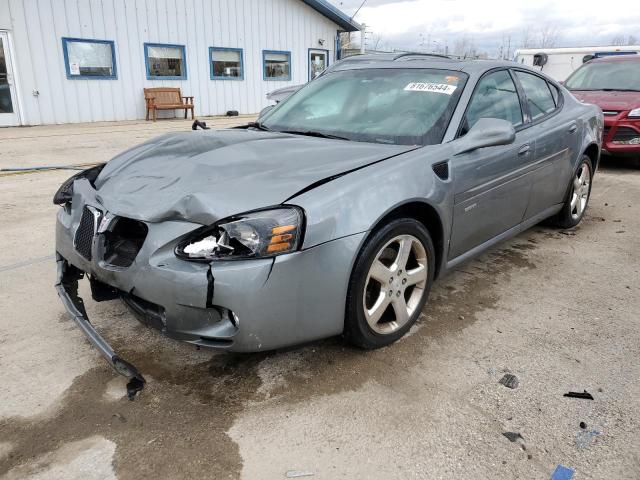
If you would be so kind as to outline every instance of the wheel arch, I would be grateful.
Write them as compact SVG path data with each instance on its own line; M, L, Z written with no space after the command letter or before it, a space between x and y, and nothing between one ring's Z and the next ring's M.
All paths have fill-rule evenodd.
M591 160L593 170L592 175L596 172L598 165L600 157L600 149L596 142L592 142L584 148L583 155L588 156Z
M441 217L436 208L425 201L413 200L395 206L381 216L372 226L369 233L365 239L365 242L380 228L391 221L400 218L411 218L421 223L428 231L431 237L436 255L435 266L434 279L438 278L440 272L445 249L444 234L444 228Z

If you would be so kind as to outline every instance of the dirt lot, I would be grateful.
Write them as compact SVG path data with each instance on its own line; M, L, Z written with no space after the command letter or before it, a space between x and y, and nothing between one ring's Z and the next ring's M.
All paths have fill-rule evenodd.
M124 382L100 358L65 313L54 291L53 233L56 207L51 204L52 192L73 172L59 171L0 177L0 475L6 478L71 479L216 478L279 479L294 471L313 473L312 479L361 478L549 478L558 463L576 469L575 479L640 478L640 214L640 169L619 160L606 160L595 180L590 209L584 223L576 231L562 232L539 225L487 253L437 283L424 314L410 336L389 348L373 352L355 351L336 338L286 351L252 355L218 354L174 342L140 325L120 302L87 303L89 316L108 340L146 374L149 384L133 403L124 398ZM167 121L154 124L136 122L0 130L0 167L75 164L101 161L160 132L190 128L188 122ZM505 373L516 374L520 385L512 390L498 383ZM562 394L587 389L595 400L567 399ZM519 433L512 443L503 433ZM80 292L88 299L87 284Z

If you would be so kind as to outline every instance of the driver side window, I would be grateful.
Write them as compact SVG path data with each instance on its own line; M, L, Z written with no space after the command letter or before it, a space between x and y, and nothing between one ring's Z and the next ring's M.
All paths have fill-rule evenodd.
M519 97L514 83L508 71L502 70L485 76L479 82L471 100L467 111L461 135L466 134L480 118L494 118L506 120L510 122L516 127L523 125L523 117Z

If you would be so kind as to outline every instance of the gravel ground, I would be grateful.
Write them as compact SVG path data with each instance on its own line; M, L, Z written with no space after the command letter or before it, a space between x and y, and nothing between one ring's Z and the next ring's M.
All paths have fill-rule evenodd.
M66 315L54 289L53 233L56 207L50 204L53 192L71 171L53 171L0 177L0 468L2 478L72 479L207 478L279 479L295 473L313 473L312 479L361 478L399 479L422 478L548 478L559 463L576 470L575 479L640 479L640 292L640 168L624 160L605 159L594 183L590 208L584 221L575 231L563 232L540 225L496 247L438 282L422 317L409 336L389 348L365 353L332 339L285 351L246 355L219 354L178 343L140 325L120 302L87 303L88 313L104 336L142 371L150 382L133 403L124 398L124 381L105 364ZM160 132L190 128L189 122L165 121L0 129L0 168L99 162ZM565 392L586 390L594 395L594 401L562 397ZM517 375L519 386L511 390L498 382L507 373ZM236 121L207 120L220 127ZM82 285L81 294L88 298L88 285ZM514 442L502 435L512 431Z

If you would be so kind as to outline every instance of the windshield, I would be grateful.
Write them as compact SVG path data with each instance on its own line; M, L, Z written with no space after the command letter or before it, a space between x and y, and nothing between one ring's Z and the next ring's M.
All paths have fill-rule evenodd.
M436 69L363 69L333 72L317 78L266 114L260 125L271 130L342 137L354 141L410 145L436 144L441 142L467 78L466 74L460 72Z
M640 59L636 61L598 62L585 64L577 70L566 80L565 85L569 90L625 90L640 91Z

